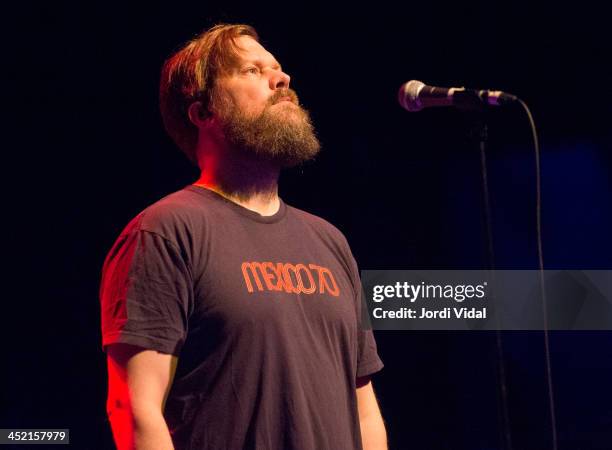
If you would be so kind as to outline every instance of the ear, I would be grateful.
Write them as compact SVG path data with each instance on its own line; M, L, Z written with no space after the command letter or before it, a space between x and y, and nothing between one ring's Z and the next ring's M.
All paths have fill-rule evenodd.
M199 128L202 127L209 118L209 116L206 112L203 107L202 102L196 101L189 106L187 111L189 119L195 126Z

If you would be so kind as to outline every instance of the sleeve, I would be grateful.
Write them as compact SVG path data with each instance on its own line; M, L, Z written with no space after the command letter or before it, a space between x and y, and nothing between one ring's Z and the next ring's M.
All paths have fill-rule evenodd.
M384 366L384 365L378 354L376 341L372 329L365 329L365 323L361 316L363 306L360 282L357 289L358 291L358 299L357 299L359 307L358 314L358 318L360 321L358 332L358 356L356 377L363 377L380 371Z
M344 236L343 238L345 257L348 261L350 274L354 288L354 294L355 298L358 323L358 343L357 364L356 377L364 377L380 371L385 366L378 354L376 341L372 330L369 326L369 319L367 315L367 309L364 300L362 287L357 263Z
M156 233L142 230L133 230L120 236L108 255L104 264L100 289L102 342L103 351L109 344L120 343L131 344L169 354L178 355L186 337L188 320L193 302L193 286L190 268L175 244Z

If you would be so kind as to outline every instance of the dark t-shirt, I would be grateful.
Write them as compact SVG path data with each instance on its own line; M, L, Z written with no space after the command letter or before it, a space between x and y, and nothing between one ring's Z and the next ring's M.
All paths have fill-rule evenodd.
M361 448L355 386L356 377L368 375L382 369L372 332L360 328L360 289L358 269L344 236L327 221L282 203L275 216L263 216L234 203L209 190L191 185L156 202L134 218L121 234L105 260L101 287L103 348L112 343L126 343L179 356L179 362L164 412L176 449L352 450Z

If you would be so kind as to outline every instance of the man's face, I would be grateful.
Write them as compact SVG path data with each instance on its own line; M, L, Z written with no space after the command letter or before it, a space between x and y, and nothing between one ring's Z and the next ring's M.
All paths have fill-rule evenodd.
M290 167L313 158L319 151L320 145L315 135L308 113L299 106L297 95L289 87L290 77L284 73L273 55L251 37L242 36L235 40L240 49L238 64L216 80L210 109L220 122L225 138L236 150L246 152L274 162L283 167Z

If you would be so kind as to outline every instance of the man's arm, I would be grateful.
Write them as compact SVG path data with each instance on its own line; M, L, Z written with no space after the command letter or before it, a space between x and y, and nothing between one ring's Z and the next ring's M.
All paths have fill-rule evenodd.
M387 450L387 439L385 427L375 395L372 384L369 377L357 378L357 387L356 391L363 450Z
M163 414L165 400L173 379L177 362L177 357L152 350L145 350L139 347L125 344L113 344L108 347L108 386L107 411L118 450L169 450L174 448Z

